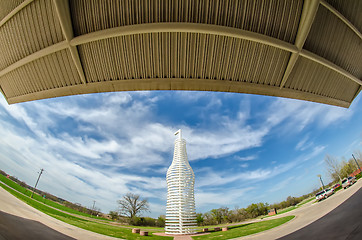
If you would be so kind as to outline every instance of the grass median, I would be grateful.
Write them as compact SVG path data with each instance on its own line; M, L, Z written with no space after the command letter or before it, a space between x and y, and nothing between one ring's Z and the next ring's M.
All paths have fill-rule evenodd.
M276 219L258 222L254 223L244 224L240 225L230 226L228 231L221 232L223 231L211 232L210 234L199 236L197 236L191 237L196 240L201 239L218 239L216 240L230 239L249 235L261 232L267 230L268 230L281 225L289 221L295 217L293 216L286 216L288 217L284 217Z

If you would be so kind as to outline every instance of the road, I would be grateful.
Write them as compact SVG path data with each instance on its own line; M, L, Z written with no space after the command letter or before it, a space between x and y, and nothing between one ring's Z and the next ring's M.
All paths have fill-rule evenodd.
M265 219L266 220L292 215L296 216L295 218L287 223L275 228L259 233L234 239L245 240L256 240L261 239L265 240L282 238L283 240L290 239L342 239L349 239L354 240L354 233L361 233L361 224L362 216L361 212L362 202L361 203L362 198L361 193L362 189L362 180L359 181L346 190L342 189L330 197L320 202L316 203L310 202L295 210L289 212ZM345 222L348 224L350 222L356 221L349 226L343 225L339 225ZM302 235L309 233L310 230L310 235ZM343 227L344 231L340 231ZM330 237L324 237L328 235Z
M24 218L16 216L0 211L0 240L6 239L8 240L25 239L32 240L43 239L66 240L70 240L75 239L61 233L52 229L45 225L37 221Z
M326 215L318 220L299 230L279 239L282 240L323 239L348 240L360 240L362 237L362 209L361 205L362 195L362 189L359 189L354 195L331 212Z

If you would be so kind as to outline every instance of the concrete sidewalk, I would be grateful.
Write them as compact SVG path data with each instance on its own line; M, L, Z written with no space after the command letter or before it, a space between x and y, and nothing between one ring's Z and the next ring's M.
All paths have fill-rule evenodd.
M153 233L153 235L164 236L175 237L172 239L177 240L192 240L192 236L197 236L211 234L209 233L200 233L189 235L182 235L178 236L167 234L163 232L161 233Z
M316 203L306 204L306 205L289 212L272 217L266 219L266 220L292 215L296 216L294 219L287 223L275 228L259 233L234 239L246 240L267 239L277 239L287 235L300 229L308 225L324 216L333 210L349 198L359 190L362 186L362 180L359 180L352 186L347 189L342 189L328 198L320 202Z

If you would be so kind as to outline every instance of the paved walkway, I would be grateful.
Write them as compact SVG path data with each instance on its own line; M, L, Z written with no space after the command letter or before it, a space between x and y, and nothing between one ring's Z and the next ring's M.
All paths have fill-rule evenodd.
M168 234L165 234L164 232L162 233L152 233L155 235L162 236L174 236L174 238L174 240L192 240L192 236L197 236L209 234L211 233L199 233L191 235L188 235L176 236Z
M360 180L352 186L347 189L342 189L330 197L320 202L316 203L311 202L304 205L292 211L265 219L266 220L292 215L296 216L295 218L287 223L275 228L260 233L238 238L234 238L241 240L254 240L261 239L265 240L272 239L277 239L292 233L298 230L303 228L326 215L348 199L358 191L362 186L362 180Z

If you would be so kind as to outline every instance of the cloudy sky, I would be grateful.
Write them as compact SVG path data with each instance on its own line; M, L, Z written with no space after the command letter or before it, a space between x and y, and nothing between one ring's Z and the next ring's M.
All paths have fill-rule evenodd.
M128 192L136 193L149 200L152 211L144 215L155 217L165 213L167 189L165 178L167 169L171 164L175 137L173 133L179 129L183 129L183 136L187 142L188 158L196 176L195 193L197 212L204 212L223 206L231 207L245 207L254 202L264 202L273 203L284 200L289 195L298 196L308 193L319 186L317 174L321 174L325 182L329 181L323 160L326 153L341 159L350 159L352 152L362 151L362 108L361 93L349 109L295 100L234 93L153 91L149 92L124 92L71 96L10 105L0 95L0 168L31 185L35 183L40 167L45 169L37 188L68 200L89 207L96 201L96 206L106 213L117 208L116 201Z

